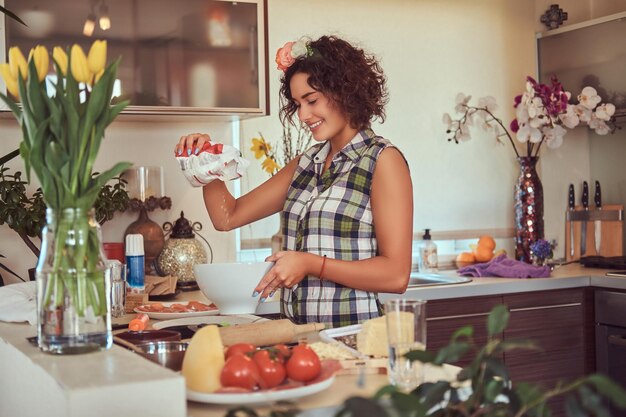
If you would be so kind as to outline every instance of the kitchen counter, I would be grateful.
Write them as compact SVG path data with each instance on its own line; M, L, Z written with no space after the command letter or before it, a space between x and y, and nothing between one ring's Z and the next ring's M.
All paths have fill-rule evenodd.
M379 293L381 301L393 298L410 298L426 300L433 300L515 293L585 287L591 286L605 288L626 290L626 278L605 276L609 270L590 268L586 268L577 263L556 267L549 278L502 278L498 277L488 278L474 278L471 282L459 284L429 286L410 288L403 294ZM258 307L256 314L274 314L279 312L279 300L274 301L267 301ZM455 270L439 272L445 275L458 276Z
M0 368L2 372L0 379L0 415L95 416L131 416L142 415L176 417L189 415L197 417L222 415L226 407L186 402L184 398L184 379L179 375L143 359L117 345L108 351L72 356L57 356L44 354L25 340L36 333L35 326L0 322ZM399 296L429 300L586 287L590 286L626 290L626 278L605 276L607 270L583 268L576 263L556 268L551 278L521 279L499 278L475 278L471 283L412 288L402 295L381 293L382 300ZM359 393L353 376L340 376L330 389L297 402L301 407L335 405L348 395ZM384 375L368 375L364 394L370 393L387 381ZM265 302L258 310L257 314L278 312L278 301ZM205 299L199 291L180 294L177 300ZM128 322L131 314L115 322Z

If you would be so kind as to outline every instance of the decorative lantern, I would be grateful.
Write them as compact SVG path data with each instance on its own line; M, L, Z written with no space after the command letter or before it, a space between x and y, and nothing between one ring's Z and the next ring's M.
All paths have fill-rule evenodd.
M203 246L195 237L194 231L199 232L202 228L201 223L197 222L192 223L184 217L184 213L181 211L180 218L176 220L175 224L168 222L163 223L163 230L170 234L158 258L159 275L169 275L177 277L177 289L188 291L199 289L193 270L193 265L198 264L207 263L207 253ZM207 245L210 251L210 264L213 260L213 252L211 246L205 238L198 234Z

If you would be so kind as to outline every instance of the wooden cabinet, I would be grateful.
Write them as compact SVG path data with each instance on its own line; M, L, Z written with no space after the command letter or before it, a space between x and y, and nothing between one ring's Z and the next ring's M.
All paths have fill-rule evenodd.
M426 306L427 314L427 348L430 350L435 350L445 346L448 344L453 333L459 328L470 325L474 327L474 337L478 345L484 344L487 340L487 332L486 327L487 317L491 309L496 305L502 303L502 296L486 296L484 297L474 297L428 301ZM467 357L454 365L463 366L469 363L471 358Z
M540 347L540 351L513 351L505 354L505 362L513 381L524 381L541 384L546 387L552 387L560 380L569 381L593 372L595 368L594 362L593 305L593 290L585 288L505 295L502 300L509 307L510 315L509 325L504 333L504 339L531 339ZM551 402L555 415L563 415L563 398L558 398Z
M131 104L122 113L152 115L260 116L269 114L267 48L267 0L243 0L235 2L226 0L137 0L133 1L117 0L107 1L107 13L112 26L106 31L96 25L90 34L83 34L83 24L87 16L99 17L103 11L94 7L95 1L60 0L44 2L36 0L6 0L4 6L15 11L27 22L28 28L10 19L0 19L1 40L9 46L19 46L26 55L34 44L43 44L51 52L53 47L77 44L87 51L94 39L107 40L109 61L120 55L121 59L113 92L114 100L129 99ZM21 12L35 10L39 20L45 18L45 28L35 21L35 12ZM54 74L49 74L50 79L54 81Z
M458 328L469 325L474 327L475 340L479 346L487 341L486 320L490 311L496 304L506 304L510 312L509 326L500 337L507 339L531 339L542 349L538 351L519 350L506 353L503 359L514 382L529 382L538 383L548 387L554 386L558 380L572 380L595 371L594 358L593 289L589 288L572 289L439 300L429 301L427 305L427 345L430 350L439 349L447 344L451 336ZM558 399L553 403L555 415L562 415L562 400ZM462 366L470 362L468 357L455 364Z

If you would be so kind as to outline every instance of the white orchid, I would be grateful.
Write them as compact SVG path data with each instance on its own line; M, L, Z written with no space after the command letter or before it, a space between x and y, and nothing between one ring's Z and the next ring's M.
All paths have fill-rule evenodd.
M615 112L615 106L611 103L605 103L607 104L602 104L598 106L595 110L595 116L599 119L605 121L609 121L614 114Z
M487 97L483 97L479 98L478 103L478 107L487 109L488 111L492 113L496 110L497 110L498 105L497 107L496 99L492 96L485 96ZM481 112L482 115L486 114L483 112Z
M569 104L567 107L566 113L559 115L560 119L566 127L571 129L575 127L579 124L580 120L575 110L575 106Z
M601 101L601 97L597 93L597 91L592 87L588 86L583 88L582 92L578 95L578 99L579 103L588 109L594 109Z
M607 134L615 128L612 119L616 107L610 103L600 104L601 99L594 88L586 86L578 97L579 103L575 105L568 104L572 94L564 90L557 79L553 78L550 85L538 83L529 76L524 93L515 98L515 109L516 117L510 124L511 131L515 133L515 139L525 145L527 157L536 157L545 141L547 148L557 148L562 145L567 130L576 127L583 121L598 134ZM502 144L504 136L510 142L517 157L522 157L513 137L505 125L493 114L497 107L495 98L488 96L479 98L476 107L470 104L471 96L459 93L456 98L455 111L463 115L455 121L448 113L444 114L443 121L449 136L448 140L457 142L471 140L470 126L477 124L484 130L494 132L497 143Z
M458 113L465 113L467 109L467 105L469 102L472 96L470 96L472 95L466 96L462 93L458 93L456 98L456 102L455 111Z
M542 131L545 138L546 144L549 148L554 149L560 147L563 141L563 137L567 131L561 126L557 124L550 128L546 128Z

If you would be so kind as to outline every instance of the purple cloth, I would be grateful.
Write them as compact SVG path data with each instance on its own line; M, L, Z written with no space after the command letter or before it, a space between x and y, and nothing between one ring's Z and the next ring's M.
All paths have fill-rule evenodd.
M458 270L457 273L464 276L481 277L496 277L519 278L542 278L549 277L551 271L549 266L536 266L512 259L508 258L504 253L485 263L469 265Z

